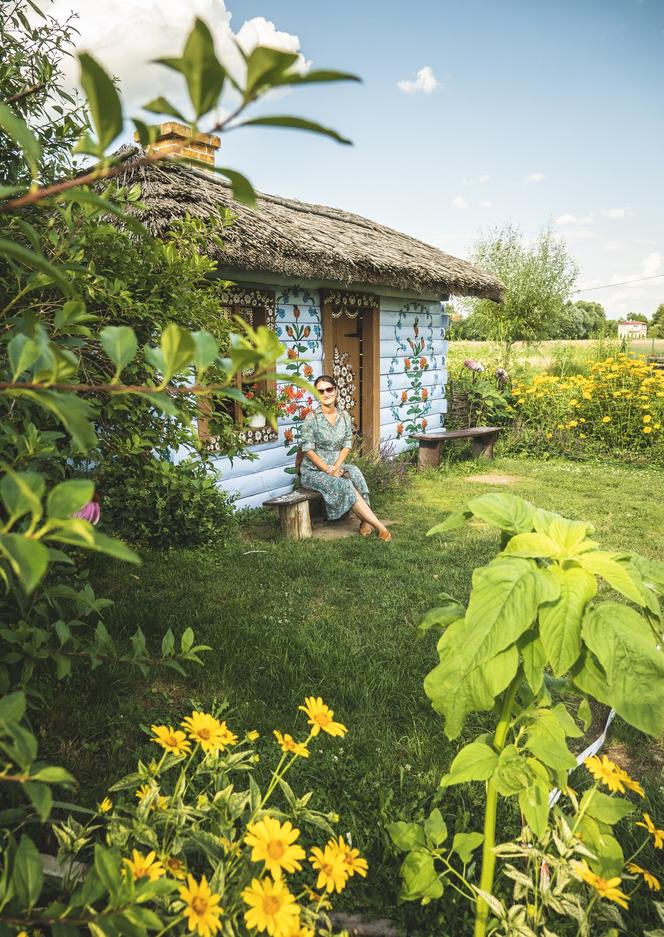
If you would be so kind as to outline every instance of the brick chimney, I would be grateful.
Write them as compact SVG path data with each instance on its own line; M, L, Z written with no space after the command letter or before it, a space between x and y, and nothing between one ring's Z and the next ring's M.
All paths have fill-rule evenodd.
M215 162L215 152L220 146L221 142L218 136L201 132L193 134L188 126L174 121L169 121L159 125L159 135L153 145L149 148L149 152L158 153L168 156L175 156L192 159L204 164L213 166ZM137 132L134 139L138 139Z

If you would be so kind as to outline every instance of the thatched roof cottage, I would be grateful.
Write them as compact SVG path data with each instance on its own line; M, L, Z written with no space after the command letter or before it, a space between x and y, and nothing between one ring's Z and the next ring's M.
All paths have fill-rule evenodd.
M138 165L134 157L141 151L127 147L123 184L139 183L146 211L140 219L156 236L166 232L174 220L188 215L206 220L223 208L231 209L236 221L223 231L224 249L211 245L210 252L218 261L218 275L237 284L226 293L229 308L253 323L273 327L288 351L278 370L313 378L320 373L333 373L339 382L343 406L352 413L357 430L373 444L392 439L397 450L406 446L409 433L444 426L448 318L443 307L450 294L501 298L502 284L495 276L407 235L343 210L261 194L254 209L235 202L228 184L210 171L174 163ZM254 461L219 459L227 489L238 493L238 506L254 506L291 488L291 478L284 470L291 464L308 402L286 386L278 389L287 406L276 433L268 426L242 425L247 443L260 457ZM186 154L211 164L219 139L203 133L187 144ZM164 125L156 148L169 154L187 137L188 129L172 122Z

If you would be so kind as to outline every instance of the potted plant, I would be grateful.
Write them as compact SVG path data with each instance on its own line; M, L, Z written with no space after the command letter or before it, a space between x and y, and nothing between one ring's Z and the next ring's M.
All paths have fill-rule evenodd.
M276 393L261 388L259 384L252 384L248 389L244 390L244 396L246 400L250 402L247 408L248 412L245 418L247 427L253 429L263 428L267 422L267 417L275 412L276 406Z

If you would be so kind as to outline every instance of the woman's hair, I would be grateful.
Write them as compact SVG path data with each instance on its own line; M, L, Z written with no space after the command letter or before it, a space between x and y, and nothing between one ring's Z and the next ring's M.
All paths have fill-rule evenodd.
M336 389L338 389L338 385L336 379L331 376L326 374L322 374L314 380L314 387L316 387L320 382L324 381L328 382Z

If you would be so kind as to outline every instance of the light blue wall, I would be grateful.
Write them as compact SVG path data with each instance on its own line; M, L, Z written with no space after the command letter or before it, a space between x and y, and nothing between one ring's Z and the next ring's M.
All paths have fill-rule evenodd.
M381 346L380 409L381 440L392 440L397 453L408 447L407 431L419 431L425 419L427 431L441 428L446 410L445 387L447 376L446 364L448 343L445 337L449 319L438 301L380 296L380 342ZM218 458L214 463L222 475L222 486L237 496L236 508L259 507L266 499L291 491L293 478L283 470L293 464L291 434L297 438L297 424L291 416L279 420L278 439L250 448L258 456L255 460ZM277 370L304 375L305 365L313 369L312 380L322 372L322 328L319 290L294 286L276 288L276 332L291 355L300 347L297 358L283 357ZM419 358L426 358L424 369L419 367Z

